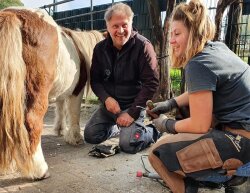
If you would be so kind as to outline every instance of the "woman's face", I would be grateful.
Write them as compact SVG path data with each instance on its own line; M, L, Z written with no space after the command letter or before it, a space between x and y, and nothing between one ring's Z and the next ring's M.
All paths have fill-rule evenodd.
M173 50L173 55L174 53L175 57L182 57L184 54L186 50L188 42L189 34L189 32L187 28L182 21L173 21L172 23L170 39L170 44Z

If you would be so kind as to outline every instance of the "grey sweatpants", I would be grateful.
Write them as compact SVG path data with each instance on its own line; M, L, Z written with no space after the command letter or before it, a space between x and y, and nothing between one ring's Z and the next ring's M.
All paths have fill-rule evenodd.
M108 111L106 109L102 104L93 114L90 119L87 123L85 127L84 134L84 138L86 142L94 144L98 144L112 137L119 136L119 145L122 151L129 153L136 153L141 150L146 148L154 141L153 136L154 138L154 129L151 127L145 126L144 122L145 116L145 110L142 110L138 119L128 127L118 127L116 124L116 116ZM136 139L134 137L136 133L139 133L140 138Z

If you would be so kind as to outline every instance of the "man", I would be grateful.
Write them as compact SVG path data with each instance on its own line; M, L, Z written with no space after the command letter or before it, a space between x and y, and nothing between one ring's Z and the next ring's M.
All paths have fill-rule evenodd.
M93 91L103 104L94 113L86 125L84 133L85 142L96 144L100 143L111 137L116 136L120 133L120 140L119 144L122 151L129 153L135 153L147 147L153 140L153 129L145 126L143 122L145 115L145 110L141 107L145 107L146 101L151 99L159 84L157 70L157 59L152 44L144 37L136 31L132 29L133 12L128 5L122 3L118 3L108 8L105 14L105 19L108 33L108 37L104 40L96 45L93 55L92 64L90 72L91 78L91 86Z

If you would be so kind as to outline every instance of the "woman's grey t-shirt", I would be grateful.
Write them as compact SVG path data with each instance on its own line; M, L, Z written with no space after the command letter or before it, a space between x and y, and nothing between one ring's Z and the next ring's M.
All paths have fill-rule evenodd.
M208 42L202 52L193 57L188 63L185 68L185 74L188 91L190 93L207 90L213 91L213 112L217 120L221 123L239 123L246 129L250 131L250 66L244 62L227 47L224 43L218 42Z

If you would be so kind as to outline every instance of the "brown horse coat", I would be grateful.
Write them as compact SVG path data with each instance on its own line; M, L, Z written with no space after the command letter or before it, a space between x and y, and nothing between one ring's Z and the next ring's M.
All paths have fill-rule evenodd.
M87 39L83 33L65 29L61 29L48 14L40 10L15 8L9 8L0 11L0 43L2 48L0 52L0 118L0 171L5 171L15 162L18 168L23 174L32 178L36 178L40 179L47 176L48 167L44 159L41 147L41 134L43 126L43 119L48 107L49 101L56 102L58 118L56 128L58 133L66 129L65 120L66 113L61 113L61 108L69 114L69 130L65 135L65 140L72 144L78 144L81 137L80 132L79 120L80 112L80 104L82 96L87 79L93 48L97 42L101 40L102 36L91 44L89 44Z

